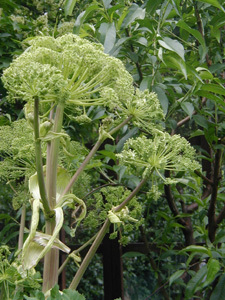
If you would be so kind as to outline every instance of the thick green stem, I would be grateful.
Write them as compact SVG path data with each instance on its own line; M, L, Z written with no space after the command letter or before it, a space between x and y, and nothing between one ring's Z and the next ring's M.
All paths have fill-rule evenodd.
M53 214L52 210L51 210L48 202L45 184L44 177L43 166L42 157L41 142L39 134L39 102L38 98L34 98L34 128L35 146L36 166L37 176L41 199L43 206L45 215L47 219L53 216Z
M54 210L56 203L56 192L57 176L58 158L59 150L60 138L56 138L51 141L51 142L49 151L47 159L46 175L47 179L47 191L49 200L49 204L52 210L53 208ZM60 133L62 128L63 117L64 109L64 105L62 104L58 104L55 115L54 122L54 126L53 131L56 133Z
M61 139L57 138L53 140L48 146L47 159L46 174L47 190L49 202L49 206L54 210L56 203L56 198L57 176L58 158L59 150L60 140ZM54 286L58 281L59 254L59 250L55 249L51 249L45 256L44 261L43 284L43 292L45 292ZM55 115L54 120L54 126L53 131L57 133L61 132L63 119L64 108L64 104L58 104ZM55 219L53 218L46 221L46 233L52 236L55 226Z
M111 223L110 222L107 218L104 224L97 235L97 236L85 257L76 274L73 279L69 287L71 289L76 289L87 268L95 254L102 241L109 229ZM123 202L113 210L117 213L119 211L126 206L131 199L137 194L146 182L148 178L144 178L139 184Z
M101 138L103 139L99 139L87 156L81 165L71 179L69 183L63 192L60 197L61 199L65 194L69 193L69 192L73 185L76 181L81 173L82 173L86 166L90 161L97 151L103 142L104 142L105 138ZM126 119L120 124L109 132L109 135L112 135L120 129L132 119L132 116L130 116Z

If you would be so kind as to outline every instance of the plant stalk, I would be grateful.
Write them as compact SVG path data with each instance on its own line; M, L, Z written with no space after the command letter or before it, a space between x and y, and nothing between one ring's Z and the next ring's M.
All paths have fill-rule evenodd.
M47 159L46 174L47 190L49 202L49 206L54 209L56 205L56 199L57 177L58 158L59 150L60 140L61 139L57 138L52 140L48 147ZM43 285L42 289L44 293L55 285L58 281L59 254L59 249L51 249L45 256L44 261L43 281ZM59 103L57 106L54 119L54 126L53 131L57 133L61 133L63 118L64 108L64 104ZM46 220L46 233L52 236L55 226L55 218L50 218L52 219Z
M95 254L102 241L106 234L109 230L111 224L108 218L105 222L104 224L98 233L96 238L85 257L77 272L72 281L69 287L71 289L76 289L87 268ZM137 194L146 182L148 178L143 178L139 184L123 202L113 210L116 212L118 212L127 205L130 200Z
M101 138L103 139L99 139L87 156L76 172L71 179L69 183L63 192L60 197L60 199L66 194L70 191L73 185L76 181L81 173L82 173L86 166L90 161L97 151L106 138ZM133 116L130 116L126 119L120 124L109 132L109 135L112 135L120 129L131 120Z
M23 245L24 232L25 224L26 210L26 206L27 205L23 204L22 209L20 222L19 237L18 244L18 248L19 250L22 249Z

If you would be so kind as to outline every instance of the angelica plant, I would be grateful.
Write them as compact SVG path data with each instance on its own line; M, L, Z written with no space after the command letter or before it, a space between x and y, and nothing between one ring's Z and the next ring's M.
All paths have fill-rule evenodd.
M130 165L141 170L140 182L133 191L124 188L120 189L102 190L105 194L106 202L98 201L93 205L99 212L98 225L104 224L99 231L85 246L92 244L70 285L70 289L76 289L84 273L102 240L109 229L110 224L114 224L115 231L122 226L126 229L134 229L128 222L140 224L136 218L141 219L141 206L135 197L154 171L165 170L185 170L191 167L198 168L198 164L194 162L194 151L184 139L178 136L171 137L167 134L161 132L162 128L163 113L156 94L134 88L132 76L128 73L121 61L104 53L104 49L100 44L92 43L73 34L68 34L58 38L48 37L37 37L26 41L27 48L4 72L2 79L4 84L8 91L8 101L22 101L24 105L24 111L28 128L32 131L32 147L27 151L34 159L35 170L29 178L30 203L32 211L30 231L22 249L22 265L24 270L33 269L44 256L43 287L45 293L58 282L59 254L59 249L69 254L78 263L77 251L70 253L70 249L59 240L59 233L64 221L64 209L69 207L74 210L76 221L75 233L76 229L85 217L89 203L75 187L82 178L88 178L86 170L102 164L97 161L93 162L95 155L99 148L106 139L115 140L115 134L125 126L136 126L153 137L149 139L144 135L134 140L128 140L122 153L117 156L126 165ZM63 128L64 116L73 118L80 126L87 122L99 133L92 150L88 150L78 141L73 141ZM100 107L104 107L104 114L99 122L93 122L90 111ZM42 210L45 220L45 232L38 231L40 212ZM92 217L91 212L87 219Z

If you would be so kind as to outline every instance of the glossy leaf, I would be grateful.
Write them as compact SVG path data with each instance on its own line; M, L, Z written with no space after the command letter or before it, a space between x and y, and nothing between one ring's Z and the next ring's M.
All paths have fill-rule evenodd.
M64 6L64 8L65 16L72 15L73 10L75 6L77 0L66 0Z
M144 19L145 15L145 9L142 8L136 4L132 4L132 5L129 9L127 14L123 21L122 26L122 28L126 28L127 27L131 24L137 19Z
M154 14L156 10L163 1L164 0L148 0L147 3L146 7L146 11L151 15L153 15Z
M113 0L103 0L104 7L107 9L109 8L112 1Z
M99 29L99 33L101 34L101 40L103 44L105 53L109 53L112 49L113 48L116 41L116 31L115 24L113 23L102 23Z
M210 300L214 300L223 299L225 292L225 274L223 274L220 278L210 298Z
M193 29L186 23L182 20L179 20L176 25L177 26L183 29L184 29L196 38L202 46L204 50L204 54L206 54L207 51L205 41L203 37L199 31L195 29Z
M200 269L192 278L188 283L185 292L185 300L190 300L198 289L201 289L201 286L205 276L206 276L207 272L207 265L205 265L200 268Z
M207 263L207 276L205 281L203 285L203 287L207 287L210 284L215 280L216 276L220 269L220 264L218 260L213 258L210 258L208 262Z
M181 106L183 110L187 113L189 117L192 117L192 115L194 111L194 107L192 103L188 102L184 102L180 104L182 105Z
M201 246L196 245L192 245L190 246L189 246L180 251L180 253L191 252L203 254L205 254L211 257L212 256L211 252L208 248Z
M169 281L169 285L171 285L184 274L185 270L180 270L176 271L173 275L170 276Z
M216 0L197 0L204 3L211 4L211 5L216 7L223 11L224 13L225 11L225 10L221 4Z
M158 40L159 44L164 48L174 52L184 60L185 60L184 55L185 53L184 48L182 44L176 40L166 37L165 37L161 39L163 40Z

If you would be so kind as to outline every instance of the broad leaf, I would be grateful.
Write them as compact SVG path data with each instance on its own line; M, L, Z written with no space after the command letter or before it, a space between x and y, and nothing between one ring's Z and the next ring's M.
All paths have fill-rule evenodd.
M203 47L204 55L205 55L207 51L205 41L201 34L198 30L194 29L193 29L186 23L182 20L179 20L177 24L175 25L177 26L183 29L184 29L196 38L202 46Z
M225 274L223 274L220 278L210 298L210 300L217 300L222 299L224 298L225 290Z
M192 117L194 111L194 107L192 103L188 102L182 102L181 105L182 109L187 113L190 118Z
M122 22L122 27L125 28L127 27L137 19L144 19L145 15L145 9L143 9L136 4L131 4L133 5L129 8L128 13L124 19L123 24Z
M185 60L184 55L184 48L182 44L176 40L166 37L164 38L161 39L163 40L158 40L159 44L164 48L174 52L178 55L184 60Z
M211 4L213 6L218 8L224 12L225 12L225 10L221 4L216 0L197 0L204 3Z
M197 290L201 289L201 286L205 276L206 276L207 272L207 264L200 268L200 269L188 283L186 289L185 294L185 298L186 300L190 300Z
M173 274L170 276L169 281L169 285L172 285L173 281L174 282L184 274L185 270L179 270L177 271Z
M104 51L105 53L109 53L112 49L113 48L116 41L116 31L115 24L113 23L102 23L99 29L99 33L101 34L101 42L103 43L104 47Z
M205 281L203 285L203 287L206 287L214 281L216 277L216 275L219 271L220 269L220 265L219 261L213 258L210 258L207 264L207 276Z
M66 0L64 6L64 10L65 16L72 15L73 10L77 0Z
M181 250L180 253L188 252L192 252L197 253L206 254L211 257L212 255L210 250L205 247L196 245L192 245L190 246L189 246Z

